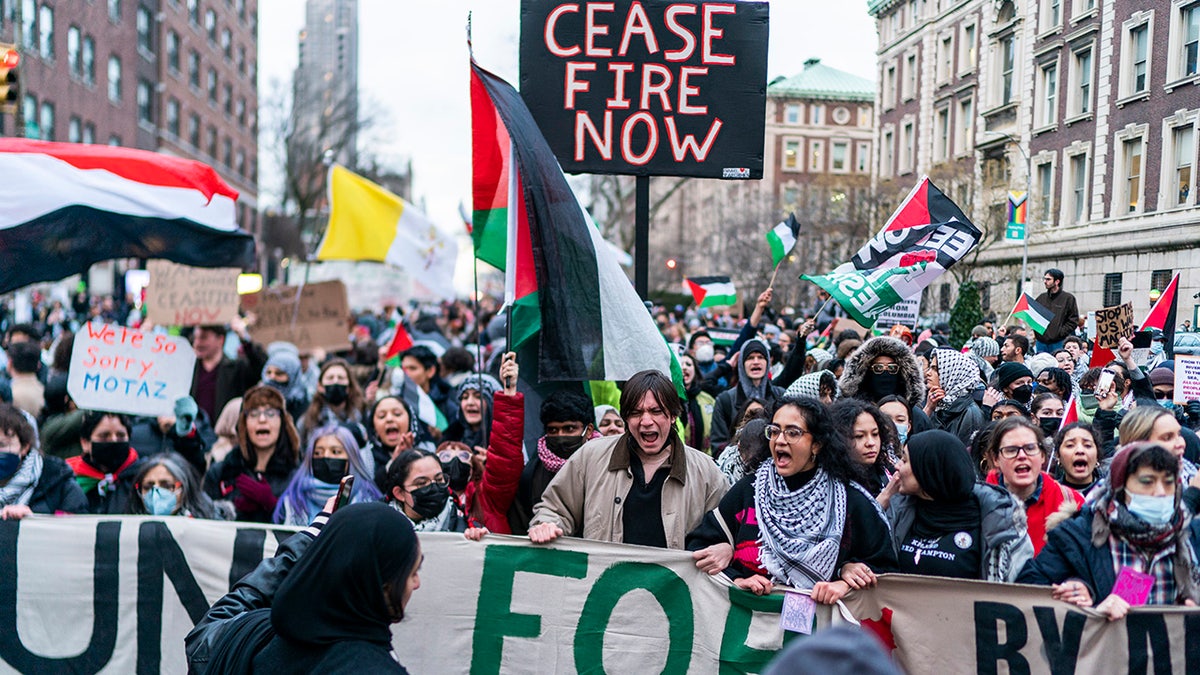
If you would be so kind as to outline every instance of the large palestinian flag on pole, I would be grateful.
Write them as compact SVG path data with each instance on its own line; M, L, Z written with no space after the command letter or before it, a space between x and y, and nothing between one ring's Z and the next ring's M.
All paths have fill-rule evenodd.
M1174 359L1173 349L1176 320L1178 296L1179 273L1177 271L1149 313L1141 328L1142 332L1156 327L1162 331L1165 343L1164 348L1168 359Z
M194 161L141 150L110 146L47 142L5 137L0 142L0 230L0 294L40 281L52 281L85 271L91 264L117 258L161 258L192 266L249 268L254 264L255 245L252 237L237 226L235 204L238 195L210 166Z
M515 304L511 327L514 345L531 327L516 310L535 296L539 345L538 376L541 381L602 380L625 380L637 372L654 368L679 380L678 364L635 290L596 228L592 227L551 150L517 91L506 82L472 63L473 144L483 142L495 147L474 148L475 206L490 200L496 208L503 208L511 234L508 238L506 272L513 283L506 292ZM475 218L475 235L483 224L490 229L497 221ZM490 133L480 128L489 121L504 128Z
M863 245L851 259L827 275L801 275L802 279L813 281L823 288L861 325L870 327L881 313L903 300L914 297L945 271L960 260L980 241L982 234L953 202L940 191L927 177L923 177L880 231Z

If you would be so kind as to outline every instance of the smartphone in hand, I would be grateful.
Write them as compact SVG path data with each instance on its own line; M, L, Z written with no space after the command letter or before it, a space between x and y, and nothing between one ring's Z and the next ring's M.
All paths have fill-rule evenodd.
M1114 373L1109 370L1103 370L1100 374L1095 387L1098 396L1102 392L1106 396L1112 385L1114 380Z
M347 475L340 480L337 497L333 509L334 513L340 508L350 503L352 489L355 477L352 475Z

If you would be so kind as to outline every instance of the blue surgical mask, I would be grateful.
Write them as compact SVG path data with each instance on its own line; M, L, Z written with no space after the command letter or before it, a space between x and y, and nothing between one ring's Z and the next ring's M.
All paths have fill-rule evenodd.
M164 488L160 486L155 486L148 492L142 494L143 501L149 514L157 516L168 516L174 514L177 504L177 498L173 491Z
M906 443L909 432L909 425L906 423L896 423L895 425L897 430L899 443L902 445Z
M1157 355L1163 353L1164 349L1164 343L1157 341L1153 341L1151 345L1150 350L1152 354Z
M1162 526L1168 524L1175 515L1176 509L1174 495L1153 496L1128 493L1129 500L1127 506L1129 512L1152 526Z
M21 455L17 453L7 452L0 452L0 480L7 480L13 476L20 468L22 461Z

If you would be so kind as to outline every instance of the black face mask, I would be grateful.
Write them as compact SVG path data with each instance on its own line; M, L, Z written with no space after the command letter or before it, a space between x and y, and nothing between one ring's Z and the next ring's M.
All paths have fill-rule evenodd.
M446 486L431 483L411 492L413 500L412 510L424 519L430 519L438 516L445 506L450 494Z
M1047 417L1049 418L1039 418L1039 424L1044 434L1048 437L1053 437L1056 433L1062 421L1062 418Z
M567 459L579 449L585 440L581 434L580 436L545 436L546 448L559 458Z
M1012 391L1011 398L1023 404L1028 404L1032 397L1033 390L1032 385L1027 384L1016 387Z
M285 382L280 382L270 379L263 380L263 384L276 390L283 394L286 394L289 388L289 383Z
M443 473L447 480L451 489L456 493L463 492L469 481L471 468L469 464L456 457L449 461L441 463Z
M338 484L346 474L348 467L348 459L342 458L323 457L323 458L312 458L312 476L323 483L332 484Z
M868 392L877 400L884 397L896 394L899 382L899 375L888 373L868 373L867 379L865 385Z
M348 385L340 384L325 385L324 397L331 405L339 405L346 402L348 398Z
M120 468L128 458L131 448L129 441L115 441L109 442L93 441L91 444L90 463L98 469L110 473Z

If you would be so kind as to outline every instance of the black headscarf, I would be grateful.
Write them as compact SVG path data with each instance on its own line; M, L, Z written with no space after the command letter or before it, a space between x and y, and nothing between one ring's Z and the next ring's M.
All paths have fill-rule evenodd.
M272 606L271 621L278 635L292 641L318 645L328 645L344 640L364 640L391 648L390 618L382 586L411 570L419 554L419 544L411 522L396 510L382 503L350 504L337 511L280 586Z
M907 445L908 461L914 477L931 500L914 497L915 515L912 533L923 538L938 538L952 532L977 530L981 522L980 508L973 494L975 474L970 458L961 442L954 434L941 430L929 430L909 437Z

